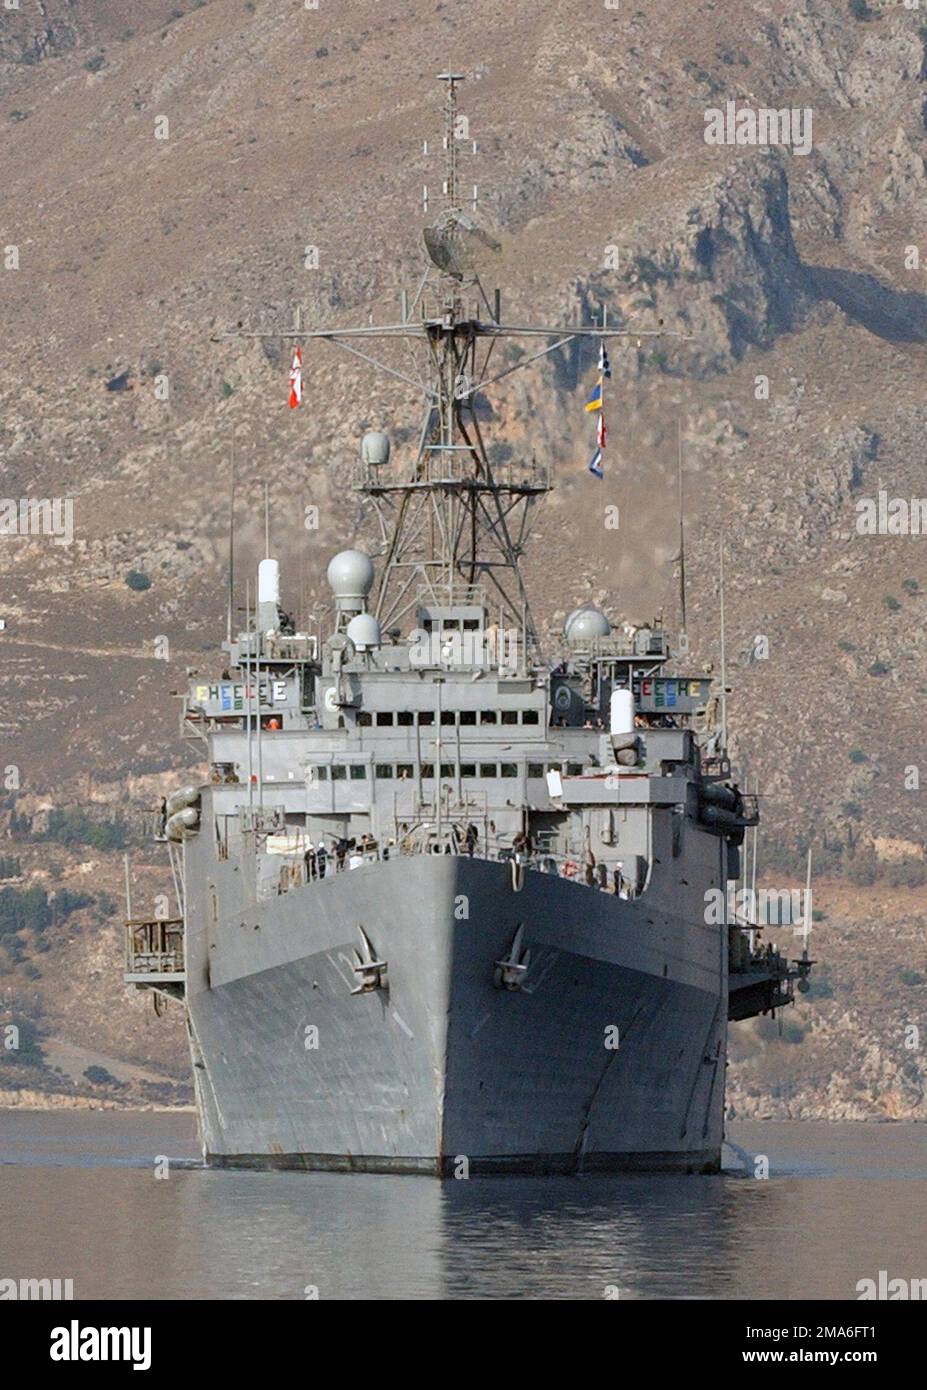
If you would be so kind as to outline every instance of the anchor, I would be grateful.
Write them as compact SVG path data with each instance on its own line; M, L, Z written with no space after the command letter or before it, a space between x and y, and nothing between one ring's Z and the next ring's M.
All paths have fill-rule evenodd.
M355 949L356 964L352 967L360 982L350 993L354 995L370 992L387 986L387 962L376 959L372 945L363 927L358 924L358 930L361 940L360 950Z
M511 991L519 991L524 988L525 980L531 961L531 949L522 950L522 942L524 931L524 923L517 928L510 947L508 957L495 961L494 982L496 988Z

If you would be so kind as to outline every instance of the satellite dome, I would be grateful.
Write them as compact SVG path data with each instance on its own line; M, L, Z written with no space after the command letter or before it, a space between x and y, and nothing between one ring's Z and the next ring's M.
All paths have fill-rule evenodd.
M363 437L361 445L361 454L362 460L365 465L376 467L383 466L388 463L390 455L390 439L383 431L368 431Z
M592 607L583 607L570 615L565 626L564 633L566 640L572 643L587 643L610 635L611 627L606 615L599 609Z
M335 555L328 565L327 572L327 580L336 600L356 600L361 608L374 582L374 565L366 554L356 550L345 550Z
M353 642L358 651L379 647L382 641L380 625L374 616L368 613L359 613L348 624L346 629L347 635Z

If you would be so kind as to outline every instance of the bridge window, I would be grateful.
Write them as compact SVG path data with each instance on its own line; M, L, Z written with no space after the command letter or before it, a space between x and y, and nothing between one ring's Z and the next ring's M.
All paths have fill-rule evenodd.
M498 776L496 764L480 763L480 777L494 778Z
M516 778L518 774L518 769L516 764L510 763L502 763L500 769L500 774L502 778Z
M441 725L454 725L456 717L454 711L442 711L441 718Z
M460 768L460 776L466 778L471 778L476 776L476 764L462 764Z
M460 712L459 721L461 725L466 725L471 726L476 724L476 712L472 710Z
M537 725L539 722L539 712L536 710L524 710L522 714L522 720L523 724Z
M357 713L357 725L360 727L370 727L372 724L372 714L368 711L362 711Z
M396 774L399 779L411 779L414 774L414 769L412 764L398 764L396 770Z
M397 724L401 726L411 726L414 721L414 714L410 711L399 711L396 716Z
M366 780L367 771L365 766L361 765L350 765L350 776L351 780Z
M441 769L440 773L441 777L452 778L456 776L456 769L454 764L441 764Z
M518 723L518 710L503 710L501 716L501 722L505 725L512 725Z
M573 762L567 764L567 776L577 776L582 775L583 769L583 764Z
M537 763L529 763L527 767L527 774L529 778L543 778L544 774L544 765Z
M434 722L434 711L420 711L418 715L418 722L420 726L431 726Z
M488 710L480 711L480 724L497 724L497 715L495 711Z
M434 775L434 766L430 763L423 763L421 766L421 774L424 779L433 779Z
M376 764L375 774L378 779L384 779L388 780L393 778L393 767L389 764Z
M392 726L394 721L394 716L392 712L377 712L376 717L376 723L378 727L385 726Z
M332 765L331 772L332 780L346 780L346 767L339 765Z
M314 774L317 781L328 781L328 768L325 766L319 766L311 770Z

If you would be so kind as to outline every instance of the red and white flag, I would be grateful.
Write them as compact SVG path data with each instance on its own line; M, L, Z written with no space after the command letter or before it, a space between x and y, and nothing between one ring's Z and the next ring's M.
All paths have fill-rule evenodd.
M297 408L302 402L302 356L301 349L298 345L295 349L291 368L289 376L290 388L289 404L290 408Z
M599 449L605 449L607 438L607 432L604 413L600 413L597 422L597 444Z

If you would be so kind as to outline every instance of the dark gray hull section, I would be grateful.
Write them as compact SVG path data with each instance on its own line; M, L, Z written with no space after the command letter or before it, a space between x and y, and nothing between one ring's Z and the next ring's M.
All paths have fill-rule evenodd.
M215 938L232 944L211 951L208 982L188 992L188 1011L204 1153L216 1165L464 1175L485 1172L707 1171L718 1168L722 1138L727 989L719 932L660 912L644 898L634 903L553 877L528 873L522 892L514 892L508 865L446 856L396 860L347 873L265 903ZM359 924L388 968L388 988L352 996ZM494 963L506 955L519 925L531 960L520 991L507 991L494 984Z

